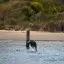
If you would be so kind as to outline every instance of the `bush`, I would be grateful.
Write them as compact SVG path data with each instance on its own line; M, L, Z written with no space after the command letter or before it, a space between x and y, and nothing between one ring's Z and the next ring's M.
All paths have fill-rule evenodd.
M8 2L10 0L0 0L0 3Z
M60 30L63 31L64 31L64 21L60 21L59 24Z
M34 24L31 26L31 30L39 30L40 29L40 25L36 24Z
M31 3L31 7L35 12L36 13L37 13L44 10L43 9L43 8L41 3L37 2L33 2Z
M5 27L4 23L0 23L0 30L5 29ZM1 22L1 21L0 20L0 22Z
M28 20L30 19L30 18L34 13L34 11L28 6L24 6L22 10L22 11L25 15Z
M56 25L54 21L52 21L48 22L48 23L44 25L44 31L55 32L56 30Z

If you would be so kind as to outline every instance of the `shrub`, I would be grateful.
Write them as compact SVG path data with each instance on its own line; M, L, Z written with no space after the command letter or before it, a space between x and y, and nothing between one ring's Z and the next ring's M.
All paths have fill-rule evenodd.
M53 21L51 21L46 24L47 31L52 32L56 31L55 30L55 22Z
M35 12L36 13L37 13L44 10L43 9L43 8L41 3L37 2L33 2L31 3L31 7Z
M5 29L5 26L3 21L0 21L0 30Z
M34 24L31 26L31 30L39 30L40 29L40 25L36 24Z
M0 3L8 2L10 0L0 0Z
M29 21L30 17L34 14L34 11L28 6L24 6L22 10L22 11L23 12Z

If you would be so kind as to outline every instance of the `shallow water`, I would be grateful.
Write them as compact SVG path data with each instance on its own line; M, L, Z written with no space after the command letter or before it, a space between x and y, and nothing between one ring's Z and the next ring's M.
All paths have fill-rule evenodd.
M21 41L7 40L0 40L0 64L64 64L64 41L36 41L37 43L37 50L39 51L35 52L30 50L31 51L27 51L25 47L25 41Z

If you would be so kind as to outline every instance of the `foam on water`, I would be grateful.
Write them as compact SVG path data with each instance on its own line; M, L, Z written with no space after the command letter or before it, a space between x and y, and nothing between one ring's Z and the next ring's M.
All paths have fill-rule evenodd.
M9 41L6 40L2 41L4 40L0 41L0 64L64 64L64 41L36 41L37 43L37 47L38 45L37 50L39 51L35 52L34 49L30 48L29 52L28 50L27 52L25 45L25 41L15 41L9 40L11 41L7 40Z

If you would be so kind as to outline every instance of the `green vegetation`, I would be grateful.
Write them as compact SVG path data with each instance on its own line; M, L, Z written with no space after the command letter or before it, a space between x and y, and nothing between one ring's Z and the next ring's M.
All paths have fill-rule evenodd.
M32 29L30 30L39 30L43 31L58 32L56 31L60 32L58 31L64 31L64 5L63 0L0 0L0 29L3 30L1 29L12 30L24 30L29 27Z
M10 0L0 0L0 3L3 3L8 1Z

